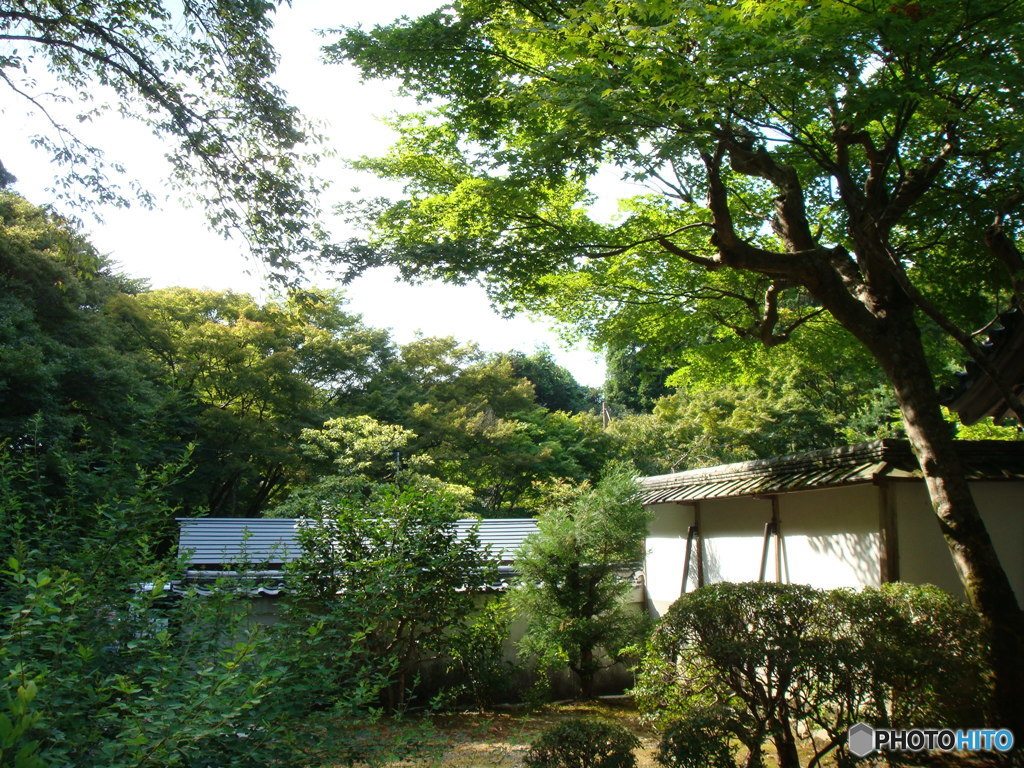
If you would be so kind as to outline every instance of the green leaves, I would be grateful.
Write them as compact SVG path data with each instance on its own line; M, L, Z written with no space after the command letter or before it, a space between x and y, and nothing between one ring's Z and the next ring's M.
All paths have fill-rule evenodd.
M180 415L193 423L182 425L195 431L197 467L187 482L185 496L190 507L204 507L219 514L255 515L275 500L300 473L303 463L295 446L302 430L316 428L339 410L336 404L360 389L390 354L388 333L366 327L357 316L345 312L341 293L309 291L260 305L249 295L175 288L122 298L116 309L137 330L140 341L182 401Z
M310 522L300 530L304 556L290 567L289 586L295 597L291 605L291 621L306 635L311 664L327 666L328 673L320 672L315 696L322 702L343 701L357 684L361 685L361 705L383 704L391 711L405 706L419 663L443 655L451 640L448 629L459 626L474 609L474 595L493 584L498 571L474 532L460 539L455 526L461 507L460 501L438 489L426 494L414 484L377 485L361 497L337 497L322 509L306 509ZM340 650L348 655L334 664L325 660Z
M529 623L522 647L542 660L563 659L579 677L584 698L591 696L595 673L618 660L623 648L636 639L643 626L642 616L630 612L623 599L632 586L626 575L632 573L632 566L642 559L648 513L638 502L636 480L631 470L623 465L610 465L597 483L577 485L555 484L548 486L536 533L527 539L516 558L518 578L511 600Z
M862 298L861 283L889 296L890 264L962 327L981 327L1007 299L1009 281L999 261L980 246L982 231L1021 188L1021 56L1024 38L1020 4L945 2L864 7L838 2L806 4L748 1L713 4L579 0L557 7L477 2L365 32L343 32L330 55L355 63L368 77L396 77L432 111L397 120L401 140L386 158L364 161L361 166L406 184L404 197L362 210L376 262L395 263L407 277L482 278L499 305L547 313L603 345L642 345L671 365L683 363L686 348L712 354L734 336L748 343L797 343L813 365L817 339L804 329L823 307L834 312ZM610 174L644 184L654 193L627 201L613 223L598 219L589 207ZM870 322L866 314L849 315L842 325L856 334ZM745 248L758 249L762 261L740 265L737 254ZM831 275L797 273L807 257ZM722 196L715 211L707 202L713 181Z
M25 2L9 8L0 20L0 39L15 41L21 56L0 58L6 84L32 107L50 97L41 95L32 73L44 67L56 84L54 99L74 101L78 114L70 119L51 111L34 142L51 153L59 170L55 182L62 197L78 204L107 203L126 206L132 197L151 205L152 192L127 190L108 173L123 171L105 161L102 149L81 138L74 125L108 108L139 121L170 142L171 181L206 208L211 225L221 234L241 233L279 279L294 280L296 256L320 249L314 184L307 175L310 159L303 144L316 139L272 81L278 58L268 39L275 3L188 3L178 6L143 0L136 2L78 5L72 13L46 2Z
M771 736L784 761L784 745L799 737L791 727L799 722L821 730L828 738L808 740L814 763L838 748L837 760L843 761L847 728L856 722L936 722L950 725L983 716L985 643L980 639L977 619L965 605L935 587L891 583L878 589L821 591L802 585L760 583L720 584L705 586L680 598L659 623L644 661L637 690L638 703L647 716L659 723L677 722L679 757L699 751L699 745L684 743L695 735L686 731L706 728L736 736L748 749L759 751L766 737ZM714 751L721 755L721 741Z

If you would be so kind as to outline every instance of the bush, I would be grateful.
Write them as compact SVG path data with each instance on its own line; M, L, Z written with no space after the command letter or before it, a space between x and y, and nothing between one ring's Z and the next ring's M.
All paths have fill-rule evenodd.
M639 502L635 473L625 465L611 465L596 484L556 484L548 488L546 507L537 520L537 532L526 539L516 558L518 577L512 596L513 604L529 621L521 646L521 655L533 657L541 667L555 659L568 666L579 680L583 699L594 696L596 674L622 659L622 651L644 636L648 627L645 615L629 611L622 598L632 589L623 572L642 561L648 513Z
M636 762L633 750L640 746L639 740L622 727L590 719L575 719L561 723L545 731L530 748L524 760L526 768L635 768Z
M711 711L703 713L696 713L690 718L672 723L664 733L659 744L656 760L659 764L673 768L736 768L727 732L719 715Z
M512 695L517 671L517 666L505 658L505 645L510 633L512 618L511 606L505 597L488 599L485 604L453 630L448 640L449 665L447 671L458 676L462 683L452 694L451 698L468 697L477 708L481 710L500 701L508 701Z
M425 494L415 486L395 484L372 487L365 498L341 498L300 532L304 555L289 566L288 618L293 633L305 647L305 655L318 671L310 679L308 695L327 707L352 698L355 691L360 701L376 698L391 712L407 707L422 663L448 657L453 626L459 626L474 610L474 595L497 580L497 568L474 532L460 539L456 526L459 509L457 500L441 492Z
M27 571L12 557L3 576L6 588L5 620L0 636L0 662L12 729L0 728L3 765L91 766L184 766L213 764L229 768L258 767L287 741L269 699L283 677L262 633L247 627L244 608L228 598L184 598L176 605L168 606L159 582L151 591L125 591L123 596L94 594L83 580L69 572Z
M763 741L772 739L782 767L799 766L797 723L804 725L813 764L834 750L837 764L848 764L845 738L848 727L861 720L881 726L968 727L983 721L986 700L984 647L975 613L935 587L898 584L877 589L821 591L803 585L751 584L714 584L679 598L657 627L642 666L636 692L638 705L652 720L664 726L678 719L695 723L712 711L720 729L733 735L751 751L754 766L759 764Z
M305 644L293 635L275 637L250 619L251 598L233 582L221 584L209 594L175 594L164 587L180 570L180 563L160 552L168 545L163 533L173 529L174 512L162 497L177 475L174 467L113 487L100 502L91 494L71 493L83 483L99 483L107 471L120 475L119 456L108 456L101 470L65 462L67 496L51 498L32 486L33 458L0 451L0 544L16 556L0 560L0 766L74 768L190 768L207 765L228 768L304 764L314 743L319 754L329 754L347 734L335 735L336 728L313 739L304 690L319 671L303 653Z

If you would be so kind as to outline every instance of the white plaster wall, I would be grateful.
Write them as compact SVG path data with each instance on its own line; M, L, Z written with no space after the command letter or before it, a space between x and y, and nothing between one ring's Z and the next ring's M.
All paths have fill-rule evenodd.
M764 527L772 515L772 503L765 499L739 498L706 501L701 503L701 530L704 543L704 563L705 583L758 581L760 575ZM774 580L774 549L770 546L767 579Z
M903 581L934 584L962 598L964 593L930 504L924 484L908 482L893 485L897 495L897 522L900 553L900 577ZM972 482L971 488L1002 564L1007 573L1019 601L1024 597L1024 484L1012 481Z
M871 484L844 488L783 494L780 498L781 546L781 581L789 583L805 583L821 588L876 586L880 580L879 489ZM760 578L765 524L772 519L772 502L768 499L736 498L701 501L700 514L706 583L755 581ZM660 617L680 595L687 529L694 519L693 506L674 504L653 505L647 544L646 574L649 611ZM769 541L766 580L775 581L775 537ZM686 590L696 589L696 546L694 547Z
M802 583L825 589L848 587L878 586L881 582L880 557L881 550L879 489L871 483L849 487L794 493L780 496L780 512L783 558L782 581L788 583ZM775 571L769 568L769 579Z
M645 573L648 608L654 616L661 616L680 595L685 554L687 530L694 520L694 510L692 506L676 504L663 504L651 506L652 518L648 526L648 535L646 541ZM695 552L692 556L688 589L696 588L696 565Z

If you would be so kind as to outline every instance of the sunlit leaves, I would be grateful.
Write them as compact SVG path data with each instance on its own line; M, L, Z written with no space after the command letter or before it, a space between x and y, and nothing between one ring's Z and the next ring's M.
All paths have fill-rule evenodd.
M74 122L89 121L110 109L142 122L170 143L169 158L173 182L206 207L211 225L222 234L240 233L279 276L296 264L296 257L318 248L314 184L308 179L309 144L314 138L272 79L278 58L268 39L275 4L226 2L166 4L158 0L132 2L63 4L40 2L6 4L0 16L0 77L39 118L40 132L33 141L50 153L60 170L54 179L61 197L80 205L105 204L126 205L135 198L151 204L152 190L141 190L131 181L126 190L119 179L123 169L106 161L103 151L81 135ZM44 67L57 86L52 91L34 80ZM65 103L73 106L71 119L63 117Z

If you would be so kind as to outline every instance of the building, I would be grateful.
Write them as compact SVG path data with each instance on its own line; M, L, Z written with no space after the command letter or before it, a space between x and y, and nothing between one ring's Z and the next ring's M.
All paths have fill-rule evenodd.
M919 467L906 440L883 441L644 478L643 502L654 515L649 527L645 568L648 608L658 617L683 593L708 582L761 580L808 584L821 588L874 586L895 580L935 584L954 594L964 594L931 506ZM1024 443L997 441L964 441L960 448L973 493L1017 596L1024 597Z

